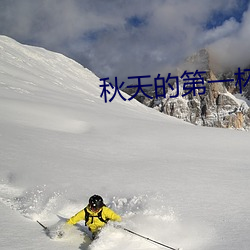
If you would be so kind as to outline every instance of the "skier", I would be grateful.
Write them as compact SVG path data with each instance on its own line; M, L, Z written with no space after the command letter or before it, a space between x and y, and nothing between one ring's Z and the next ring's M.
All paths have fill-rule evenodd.
M89 229L92 233L92 238L94 239L97 235L101 228L104 227L106 223L110 220L119 222L121 221L121 217L109 208L105 206L105 205L101 196L98 195L94 195L89 198L89 203L86 207L70 218L67 222L67 224L71 225L75 224L81 220L85 220L85 224Z

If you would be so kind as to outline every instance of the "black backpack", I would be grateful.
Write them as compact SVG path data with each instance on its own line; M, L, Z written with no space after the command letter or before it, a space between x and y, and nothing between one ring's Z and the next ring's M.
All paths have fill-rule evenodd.
M85 214L85 226L87 226L87 223L91 217L92 220L90 224L94 223L93 222L94 217L96 217L101 221L105 223L106 223L110 220L109 219L105 220L103 219L102 214L102 208L101 211L96 215L98 216L94 216L90 215L91 214L87 211L87 207L84 208Z

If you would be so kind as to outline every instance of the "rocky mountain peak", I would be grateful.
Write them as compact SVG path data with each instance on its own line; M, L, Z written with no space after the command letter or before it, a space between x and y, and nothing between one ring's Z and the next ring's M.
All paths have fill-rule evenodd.
M237 89L235 85L235 81L231 82L223 82L223 80L230 79L235 79L234 70L221 71L219 66L213 62L217 61L212 57L207 49L202 49L189 57L183 63L178 66L177 71L180 92L178 97L172 98L174 92L166 83L166 97L155 98L155 89L147 90L148 94L153 97L153 100L141 95L137 97L138 100L146 105L166 114L176 117L197 125L215 127L230 128L247 130L250 126L250 108L240 95L236 96ZM183 92L184 82L181 78L184 72L197 72L195 71L204 72L202 76L204 79L204 85L206 89L205 93L201 95L197 92L186 95L184 91ZM176 81L173 86L177 86Z

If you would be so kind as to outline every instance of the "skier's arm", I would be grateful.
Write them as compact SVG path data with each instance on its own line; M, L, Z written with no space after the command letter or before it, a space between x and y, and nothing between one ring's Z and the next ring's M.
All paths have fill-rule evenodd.
M112 210L106 207L105 208L105 216L106 218L111 220L114 221L120 222L122 220L120 216L120 215L117 214Z
M84 220L85 216L85 212L86 211L82 210L80 211L69 219L67 222L67 224L73 225L80 221L80 220Z

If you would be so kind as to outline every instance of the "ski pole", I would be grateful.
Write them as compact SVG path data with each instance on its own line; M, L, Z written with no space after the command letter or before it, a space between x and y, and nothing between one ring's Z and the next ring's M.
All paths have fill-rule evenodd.
M48 228L42 224L42 223L37 220L37 223L43 227L45 229L43 230L48 230Z
M130 230L125 228L121 228L124 230L130 233L145 239L152 242L167 248L173 250L181 250L178 248L174 248L166 245L162 243L156 241L144 236Z

